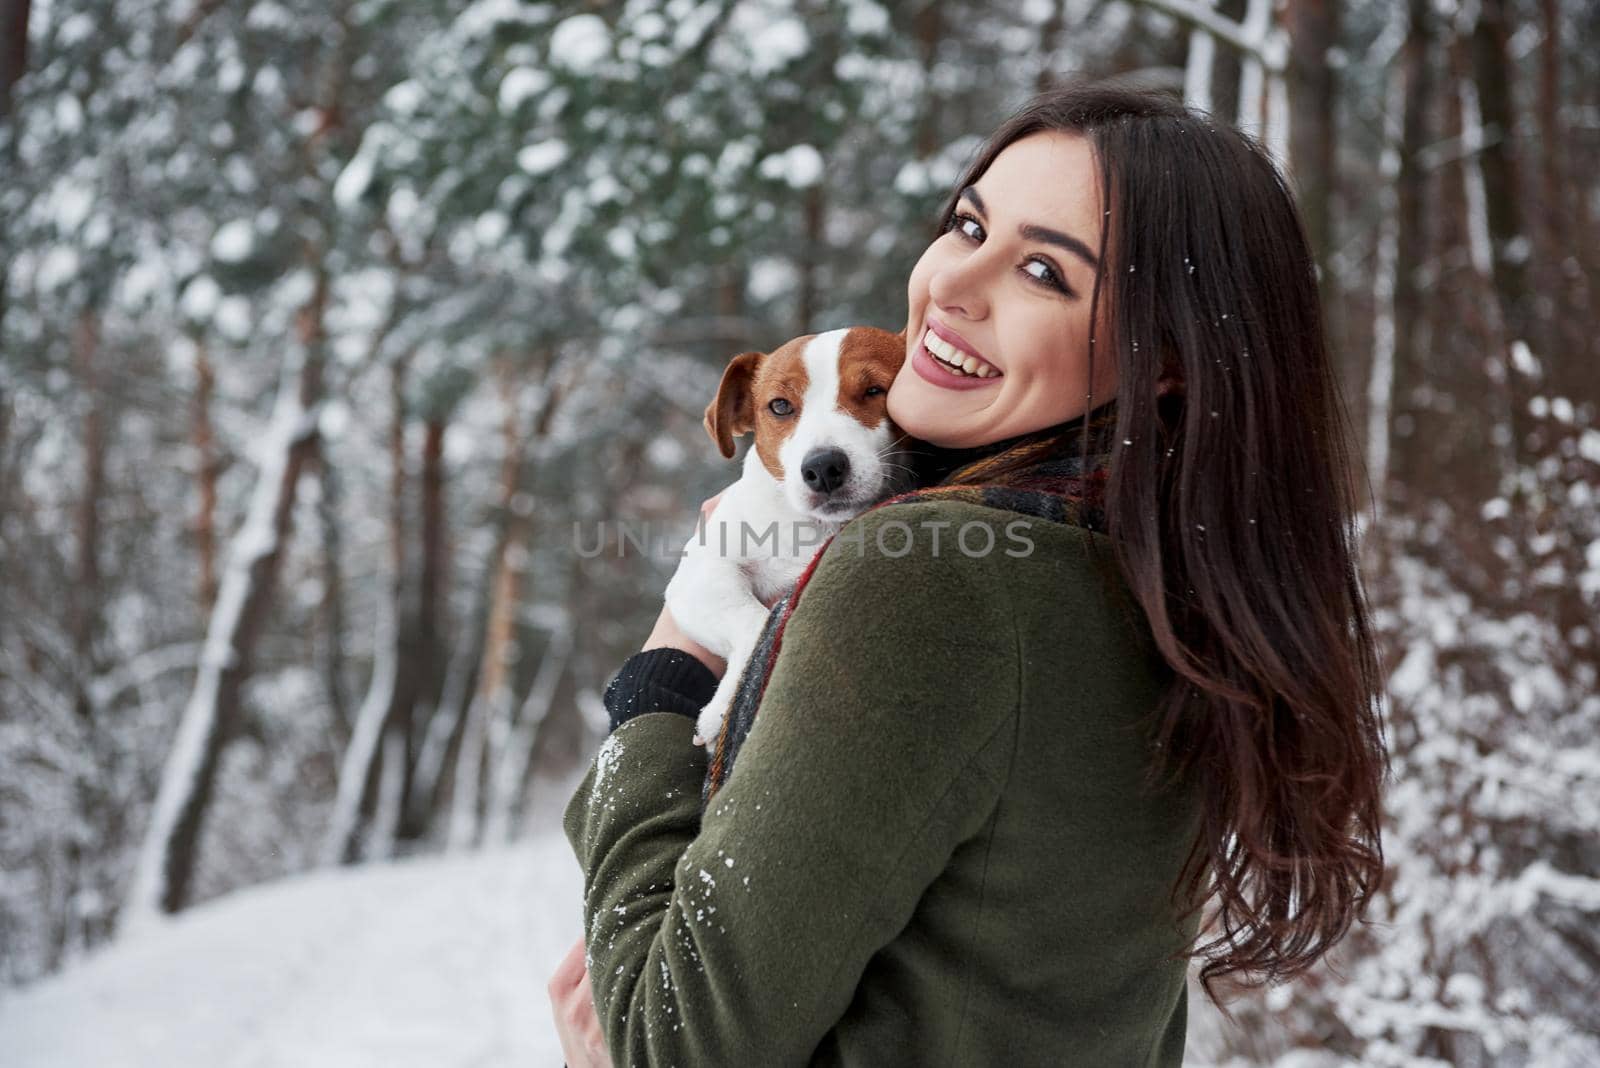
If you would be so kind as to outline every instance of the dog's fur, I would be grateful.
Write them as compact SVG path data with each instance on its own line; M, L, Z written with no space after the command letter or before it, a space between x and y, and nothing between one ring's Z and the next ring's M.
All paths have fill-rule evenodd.
M816 549L850 519L882 499L910 488L909 440L887 417L886 394L905 356L905 334L858 326L795 338L770 353L744 352L730 360L703 424L724 457L734 457L736 437L754 432L754 441L744 458L741 478L724 490L714 511L690 539L666 593L666 604L683 632L729 663L721 684L697 721L697 742L714 745L740 677L766 621L768 603L792 589ZM771 409L780 398L791 407L782 415Z

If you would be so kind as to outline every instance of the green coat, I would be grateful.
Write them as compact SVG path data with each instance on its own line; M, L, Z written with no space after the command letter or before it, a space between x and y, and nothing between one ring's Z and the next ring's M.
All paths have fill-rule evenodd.
M1184 962L1166 957L1192 944L1197 916L1180 926L1168 894L1200 824L1197 792L1143 793L1140 780L1152 751L1137 728L1170 677L1099 533L965 503L932 500L876 509L855 522L863 540L834 539L790 619L758 716L728 779L702 818L700 795L708 759L687 716L659 711L635 716L610 735L566 809L563 826L584 871L587 950L597 1011L616 1065L698 1068L804 1065L897 1066L1180 1066L1187 1009ZM972 520L988 524L997 542L986 556L960 552L954 534ZM965 544L975 553L986 539L974 529Z

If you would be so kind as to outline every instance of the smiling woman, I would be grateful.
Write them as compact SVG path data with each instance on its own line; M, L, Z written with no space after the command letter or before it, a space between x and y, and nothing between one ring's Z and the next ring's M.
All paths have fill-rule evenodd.
M1106 218L1095 155L1087 137L1046 129L1006 145L980 179L958 191L957 205L946 212L942 233L918 260L908 282L907 357L888 397L890 417L916 437L945 447L964 447L1018 435L1073 419L1116 393L1116 361L1105 358L1090 382L1090 312Z
M1040 95L999 127L958 182L907 285L906 355L885 401L892 421L926 443L918 490L893 497L844 526L771 612L711 758L691 743L694 713L716 688L719 665L679 638L669 612L605 692L614 734L565 813L565 829L585 872L586 949L599 1025L618 1064L907 1065L940 1064L1182 1065L1187 1019L1186 964L1199 956L1208 994L1224 976L1255 984L1298 975L1340 941L1383 875L1377 823L1385 753L1376 710L1381 678L1356 562L1354 480L1308 246L1288 187L1258 144L1161 94L1071 84ZM1214 937L1196 948L1207 903ZM564 983L558 1003L584 1002Z

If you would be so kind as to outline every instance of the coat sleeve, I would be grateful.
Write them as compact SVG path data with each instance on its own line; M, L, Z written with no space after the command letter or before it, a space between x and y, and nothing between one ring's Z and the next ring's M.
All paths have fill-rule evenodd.
M616 1065L620 1066L802 1065L847 1009L870 958L906 927L921 897L959 844L979 833L998 800L1013 755L1019 678L1016 629L998 585L996 553L978 559L958 552L948 523L931 537L921 520L940 522L938 504L916 503L870 513L846 527L827 549L789 621L767 691L731 775L702 816L699 796L708 758L691 740L695 724L682 715L652 711L622 724L608 739L564 812L564 828L584 871L587 956L597 1012Z

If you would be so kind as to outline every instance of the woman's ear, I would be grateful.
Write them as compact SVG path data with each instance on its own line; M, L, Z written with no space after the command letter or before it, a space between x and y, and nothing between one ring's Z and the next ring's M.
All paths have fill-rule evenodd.
M706 410L704 420L705 429L724 457L731 458L735 455L734 438L754 431L754 400L752 392L757 370L766 353L758 351L749 351L734 356L725 369L716 396Z

